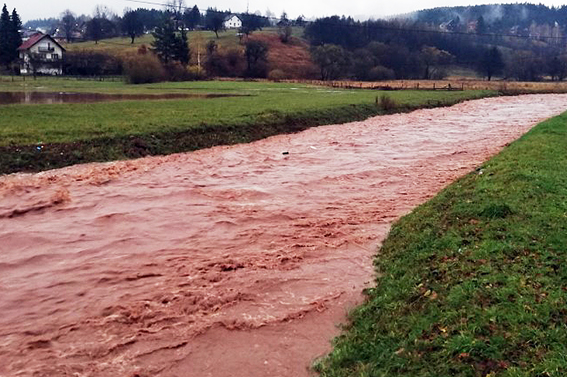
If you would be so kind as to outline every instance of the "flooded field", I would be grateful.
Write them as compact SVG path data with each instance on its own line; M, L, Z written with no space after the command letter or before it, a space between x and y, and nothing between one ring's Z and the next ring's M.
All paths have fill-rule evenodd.
M82 165L33 175L16 175L0 177L0 376L235 376L307 376L310 363L330 349L330 339L338 333L337 324L345 318L346 310L361 300L361 290L373 282L372 258L393 221L428 199L457 178L469 172L540 121L567 110L567 95L535 95L477 100L450 107L373 118L363 122L314 128L297 134L277 136L254 143L209 149L190 153L103 164Z
M157 100L178 99L234 97L238 95L224 94L192 94L174 93L153 95L145 94L114 94L92 93L56 92L0 92L0 105L17 104L53 104L76 103L88 103L131 100Z

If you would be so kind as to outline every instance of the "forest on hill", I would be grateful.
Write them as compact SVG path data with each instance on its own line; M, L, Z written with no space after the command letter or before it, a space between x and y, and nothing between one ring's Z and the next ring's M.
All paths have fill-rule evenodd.
M464 32L473 30L484 32L529 36L535 33L542 35L552 36L558 31L565 33L567 25L567 6L557 7L548 7L542 4L526 4L499 4L468 6L443 7L419 11L406 16L418 22L433 25L453 31L459 31ZM479 25L481 30L477 29Z
M526 81L537 81L545 79L562 80L567 76L566 34L567 20L567 6L559 8L550 8L543 5L519 4L462 7L451 7L426 10L388 20L357 21L352 18L335 16L318 19L306 26L305 36L312 45L314 59L321 68L321 76L328 78L350 77L362 80L399 79L439 79L445 77L454 66L474 70L481 76L490 79L497 76L507 79Z

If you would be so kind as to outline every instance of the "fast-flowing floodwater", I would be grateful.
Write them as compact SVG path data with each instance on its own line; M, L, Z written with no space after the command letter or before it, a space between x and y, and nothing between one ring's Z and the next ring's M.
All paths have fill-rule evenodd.
M61 92L41 92L32 91L28 92L0 92L0 105L19 104L54 104L77 103L89 103L117 101L136 100L158 100L177 99L206 98L233 97L239 95L225 94L189 94L185 93L149 94L115 94L93 93Z
M450 107L373 118L366 121L314 128L297 134L277 136L250 144L214 148L190 153L112 163L83 165L32 175L11 175L0 179L0 376L307 376L309 363L329 350L329 342L348 309L361 300L361 290L373 281L372 257L392 222L489 158L538 122L567 109L567 95L536 95L476 100Z

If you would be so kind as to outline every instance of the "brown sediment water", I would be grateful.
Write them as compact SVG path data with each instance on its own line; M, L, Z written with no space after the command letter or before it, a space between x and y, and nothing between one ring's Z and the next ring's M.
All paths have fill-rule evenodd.
M115 94L93 93L61 92L39 92L31 91L29 92L0 92L0 105L19 104L54 104L77 103L89 103L132 100L162 100L200 98L210 98L231 97L242 96L234 94L216 94L212 93L208 94L180 93L153 94Z
M567 109L567 95L534 95L476 100L449 107L372 118L366 121L314 128L294 135L282 135L249 144L213 148L196 152L112 163L83 165L31 175L21 174L0 177L0 376L308 376L311 361L329 351L331 338L338 334L337 324L344 320L346 311L361 300L361 290L373 282L372 258L393 221L430 198L455 179L467 173L541 121Z

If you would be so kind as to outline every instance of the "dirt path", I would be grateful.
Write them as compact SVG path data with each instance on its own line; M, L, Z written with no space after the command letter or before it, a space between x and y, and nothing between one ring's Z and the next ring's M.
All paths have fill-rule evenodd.
M372 255L393 221L487 159L539 121L567 110L567 95L536 95L478 100L450 107L375 118L362 122L316 128L294 135L278 136L251 144L215 148L192 153L115 163L78 166L34 175L14 175L0 179L0 376L306 376L312 359L325 353L347 309L360 300L360 291L373 280Z

